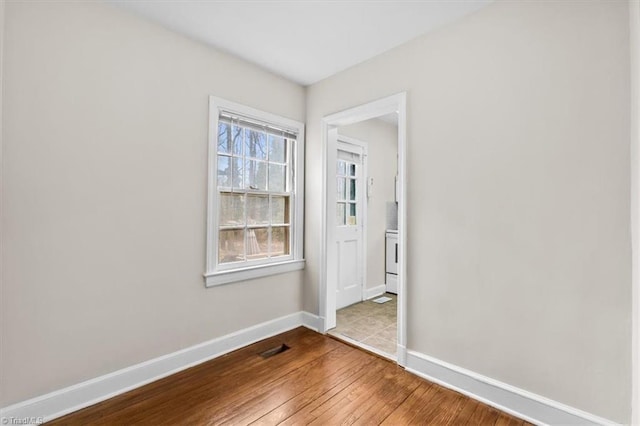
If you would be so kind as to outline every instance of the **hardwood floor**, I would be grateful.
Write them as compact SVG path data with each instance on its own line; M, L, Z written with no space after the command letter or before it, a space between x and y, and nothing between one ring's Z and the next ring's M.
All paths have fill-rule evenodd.
M291 425L379 424L390 425L420 424L447 425L523 425L527 423L452 391L408 373L393 363L333 339L301 327L257 343L50 422L51 425L176 424ZM284 343L291 348L264 360L259 354Z

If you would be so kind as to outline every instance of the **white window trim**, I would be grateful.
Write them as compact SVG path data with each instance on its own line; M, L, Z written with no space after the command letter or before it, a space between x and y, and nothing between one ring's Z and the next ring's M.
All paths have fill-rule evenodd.
M305 264L303 257L304 208L304 124L300 122L239 104L216 97L210 95L209 102L209 136L207 230L205 286L209 287L303 269ZM280 260L263 264L243 265L233 269L226 265L219 267L216 257L218 240L218 217L219 195L217 186L218 134L218 120L221 112L235 113L239 115L293 130L297 133L293 172L293 183L292 196L294 205L290 232L292 232L292 254Z

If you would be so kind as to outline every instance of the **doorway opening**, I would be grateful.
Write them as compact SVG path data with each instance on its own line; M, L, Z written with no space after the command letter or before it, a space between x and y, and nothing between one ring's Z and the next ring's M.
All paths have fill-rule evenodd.
M323 155L323 231L319 294L322 330L405 365L406 353L406 271L405 254L406 216L405 175L406 129L406 93L401 93L324 117L322 121Z

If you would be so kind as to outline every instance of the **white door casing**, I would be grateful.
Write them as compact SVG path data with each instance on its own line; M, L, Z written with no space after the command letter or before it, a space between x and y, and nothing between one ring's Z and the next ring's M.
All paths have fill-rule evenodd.
M398 272L398 325L397 334L398 340L397 363L402 366L406 366L406 321L407 287L405 282L406 272L406 237L407 233L406 184L406 157L407 137L406 133L407 109L407 94L403 92L322 117L321 125L323 148L323 181L322 214L321 224L323 237L319 243L320 247L319 288L319 310L322 322L320 328L324 332L336 326L336 283L335 279L336 263L333 257L329 255L329 248L334 245L335 236L333 231L335 227L335 206L331 200L336 191L335 172L337 139L337 126L344 126L394 113L398 115Z

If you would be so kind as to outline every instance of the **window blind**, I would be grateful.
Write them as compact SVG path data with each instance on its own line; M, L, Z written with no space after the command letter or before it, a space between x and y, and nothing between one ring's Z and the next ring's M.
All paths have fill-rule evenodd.
M226 112L221 112L219 116L219 121L230 124L252 129L253 130L258 131L277 136L295 140L297 139L297 132L291 129L276 127L271 124L268 124L254 119L233 114Z

